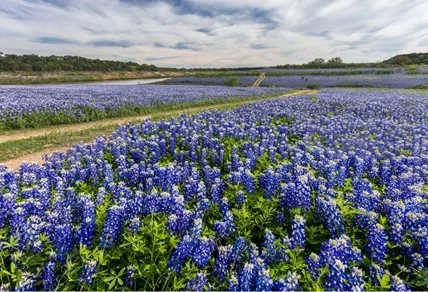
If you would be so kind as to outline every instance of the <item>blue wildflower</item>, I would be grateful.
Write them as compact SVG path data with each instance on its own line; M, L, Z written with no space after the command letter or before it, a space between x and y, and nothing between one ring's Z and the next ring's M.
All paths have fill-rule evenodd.
M305 220L302 216L298 215L297 214L292 222L292 233L290 241L290 248L292 249L301 248L303 249L305 245L306 238L305 233Z
M377 263L381 263L385 260L386 256L386 249L387 237L383 226L379 224L375 224L370 226L369 231L367 238L368 239L368 243L367 247L370 254L370 258Z
M125 210L123 206L118 205L114 205L109 208L106 220L100 237L99 246L107 248L112 248L115 243L120 236L122 231L124 220L125 222L125 213L124 215Z
M83 269L80 274L79 280L79 284L87 284L91 285L93 283L93 279L98 270L97 265L97 261L93 260L90 261L84 265Z

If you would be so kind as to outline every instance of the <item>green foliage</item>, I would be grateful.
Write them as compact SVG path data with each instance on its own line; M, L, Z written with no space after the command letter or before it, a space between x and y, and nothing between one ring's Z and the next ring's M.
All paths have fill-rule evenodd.
M414 64L420 65L424 64L428 64L428 53L412 53L410 54L398 55L391 58L382 62L383 64L394 65L398 65L402 66Z
M419 89L424 90L428 89L428 85L423 84L419 84L421 85L417 85L410 88L413 89Z
M417 65L412 65L408 67L407 70L407 74L418 74L420 73L419 68Z
M232 77L230 78L226 81L226 85L231 87L235 87L239 85L239 79L236 77Z
M330 59L329 58L328 63L333 64L342 64L344 63L342 58L340 57L335 57Z
M307 88L310 89L314 90L319 89L319 86L316 84L309 84L308 83Z
M110 61L108 60L92 59L76 56L39 56L34 54L24 55L5 54L0 56L0 72L26 71L35 72L69 71L102 71L106 72L111 71L157 71L161 69L153 65L141 64L133 62Z

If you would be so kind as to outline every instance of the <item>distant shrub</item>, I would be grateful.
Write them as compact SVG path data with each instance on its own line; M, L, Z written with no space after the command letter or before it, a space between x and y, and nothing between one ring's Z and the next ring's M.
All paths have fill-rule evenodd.
M230 78L226 81L226 85L228 86L235 87L233 86L238 86L239 84L239 79L236 77L232 77Z
M268 88L276 88L276 86L274 85L269 85Z
M314 89L319 89L319 88L318 84L308 84L307 87L309 89L316 90Z
M428 85L422 84L417 85L410 88L412 89L426 89L424 90L428 89Z
M420 73L419 68L417 65L412 65L407 68L407 73L410 74L418 74Z

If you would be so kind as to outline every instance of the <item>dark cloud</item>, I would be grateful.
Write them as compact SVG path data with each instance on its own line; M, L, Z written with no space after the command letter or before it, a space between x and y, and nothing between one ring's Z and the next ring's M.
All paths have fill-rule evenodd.
M98 40L94 41L88 42L89 45L99 47L114 47L127 48L132 46L132 44L130 42L126 41L121 41L103 40Z
M78 42L74 40L67 39L56 37L51 37L45 36L47 37L39 37L34 39L34 42L44 44L77 44Z

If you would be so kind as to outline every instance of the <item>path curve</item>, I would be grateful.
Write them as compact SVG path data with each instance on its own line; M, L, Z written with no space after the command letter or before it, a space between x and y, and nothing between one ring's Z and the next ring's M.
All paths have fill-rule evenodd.
M252 86L253 87L259 87L262 81L266 78L265 73L261 73L260 77L256 80Z
M29 138L47 134L57 131L76 131L88 129L95 126L110 125L115 123L118 124L122 124L134 121L146 119L151 117L154 115L146 115L142 116L138 116L123 118L104 120L82 124L68 125L53 127L49 129L44 129L29 131L26 133L21 133L17 134L6 141ZM27 154L23 156L17 157L0 163L6 165L9 169L18 170L20 165L24 162L34 162L39 164L44 162L43 157L45 153L49 155L55 152L65 152L72 147L60 147L60 148ZM172 114L186 113L199 110L208 110L215 109L225 104L219 104L221 105L216 105L196 107L165 112L161 115ZM265 100L292 97L302 95L307 95L316 94L318 90L302 90L295 92L286 94L276 97L264 99ZM259 102L264 100L255 100L257 101L249 101L247 104ZM4 137L0 137L0 139L4 139ZM158 116L159 114L153 114ZM243 104L238 106L245 105Z

